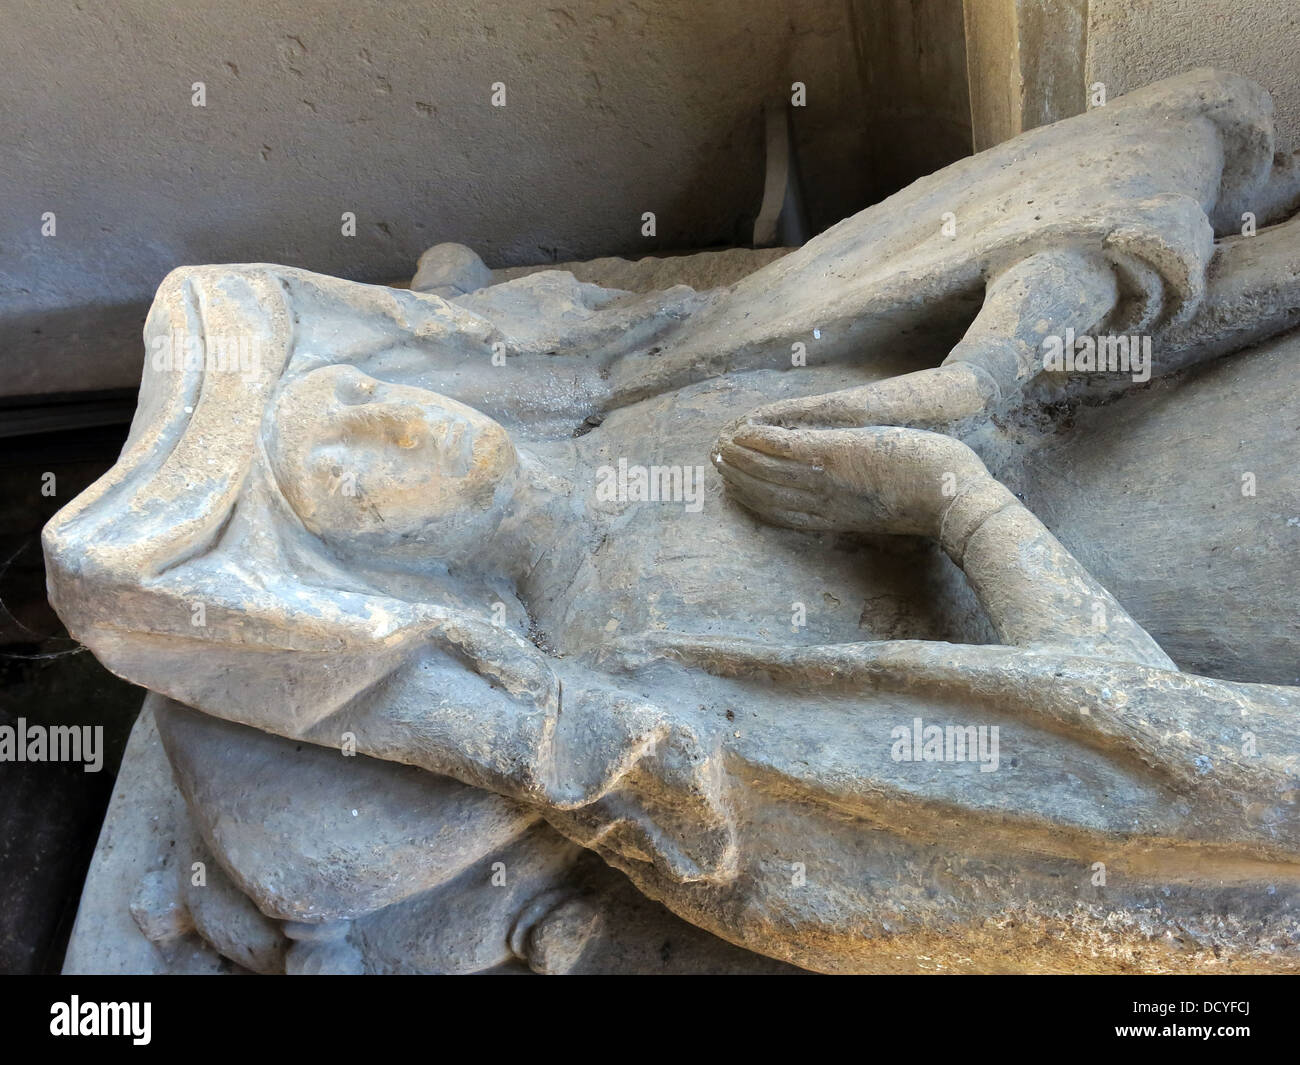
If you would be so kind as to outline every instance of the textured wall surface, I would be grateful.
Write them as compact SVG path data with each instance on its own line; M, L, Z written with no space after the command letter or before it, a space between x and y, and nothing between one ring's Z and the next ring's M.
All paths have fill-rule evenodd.
M859 67L845 0L656 0L651 5L594 0L481 0L471 5L411 0L305 5L279 0L243 0L218 6L187 0L7 0L0 48L0 193L0 396L137 385L141 321L151 295L167 271L180 264L270 260L364 281L409 277L421 250L444 239L471 244L492 267L744 243L763 188L762 102L806 83L807 104L793 125L814 227L821 228L868 203L870 181ZM657 237L641 237L643 211L657 213ZM356 237L339 233L343 211L357 213ZM491 86L504 81L507 107L491 107ZM206 107L191 106L191 85L206 84ZM42 214L56 215L56 236L41 236Z
M1300 146L1300 4L1299 0L1089 0L1087 80L1104 82L1110 97L1198 66L1215 66L1256 80L1269 91L1275 102L1279 149L1290 151Z
M964 0L965 32L970 89L972 137L976 150L982 150L1022 132L1078 113L1085 109L1085 67L1087 0Z

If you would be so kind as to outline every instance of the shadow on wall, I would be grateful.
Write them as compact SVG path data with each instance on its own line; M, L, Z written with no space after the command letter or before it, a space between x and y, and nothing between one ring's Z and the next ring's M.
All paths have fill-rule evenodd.
M716 0L668 0L613 6L594 0L524 10L513 0L485 0L472 6L396 0L305 10L284 0L182 9L126 0L110 5L80 5L70 0L20 0L10 5L0 46L0 176L9 209L0 223L0 341L6 358L0 396L136 387L142 357L138 327L158 283L173 266L206 262L273 261L365 281L409 278L421 250L444 240L470 244L493 266L736 245L746 242L763 191L763 102L804 84L806 105L795 113L794 133L813 230L824 228L969 148L961 143L956 89L964 84L959 9L940 0ZM342 215L356 213L356 236L342 235ZM655 236L640 233L645 211L656 214Z
M849 0L848 9L861 90L867 103L860 117L870 154L869 180L864 205L882 200L898 190L972 152L971 108L967 74L966 40L962 4L946 0Z

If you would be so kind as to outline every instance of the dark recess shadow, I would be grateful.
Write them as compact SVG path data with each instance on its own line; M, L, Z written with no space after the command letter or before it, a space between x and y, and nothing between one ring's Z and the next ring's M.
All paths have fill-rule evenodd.
M0 725L15 726L20 717L30 724L103 725L104 768L89 774L80 763L0 763L0 805L4 825L0 836L0 973L58 973L76 913L82 886L111 794L122 751L144 692L113 676L69 636L47 602L39 531L52 515L105 471L114 461L127 432L124 424L0 439L0 488L6 500L6 521L0 533ZM47 473L54 474L55 496L42 495Z

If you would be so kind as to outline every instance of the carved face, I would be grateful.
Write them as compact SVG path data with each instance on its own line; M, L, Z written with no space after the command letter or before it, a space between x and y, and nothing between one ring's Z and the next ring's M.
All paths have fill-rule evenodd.
M347 365L319 368L286 384L277 399L268 447L273 472L288 501L310 531L331 542L410 542L427 545L435 556L453 557L497 524L519 459L506 430L480 412L427 389L383 382Z

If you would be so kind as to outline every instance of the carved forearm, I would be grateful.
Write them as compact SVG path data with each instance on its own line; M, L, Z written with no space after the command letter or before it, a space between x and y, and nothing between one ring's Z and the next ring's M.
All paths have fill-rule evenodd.
M1177 667L1143 629L1013 494L991 477L958 494L945 511L940 524L939 541L944 550L963 571L1003 642L1014 646L1061 648L1081 655L1110 657L1168 669Z
M1113 270L1099 254L1071 249L1040 252L1019 262L990 282L982 309L963 338L944 361L944 366L968 365L998 389L994 402L1018 393L1023 384L1041 368L1042 342L1049 331L1059 333L1070 327L1079 333L1092 329L1115 308L1119 295Z

